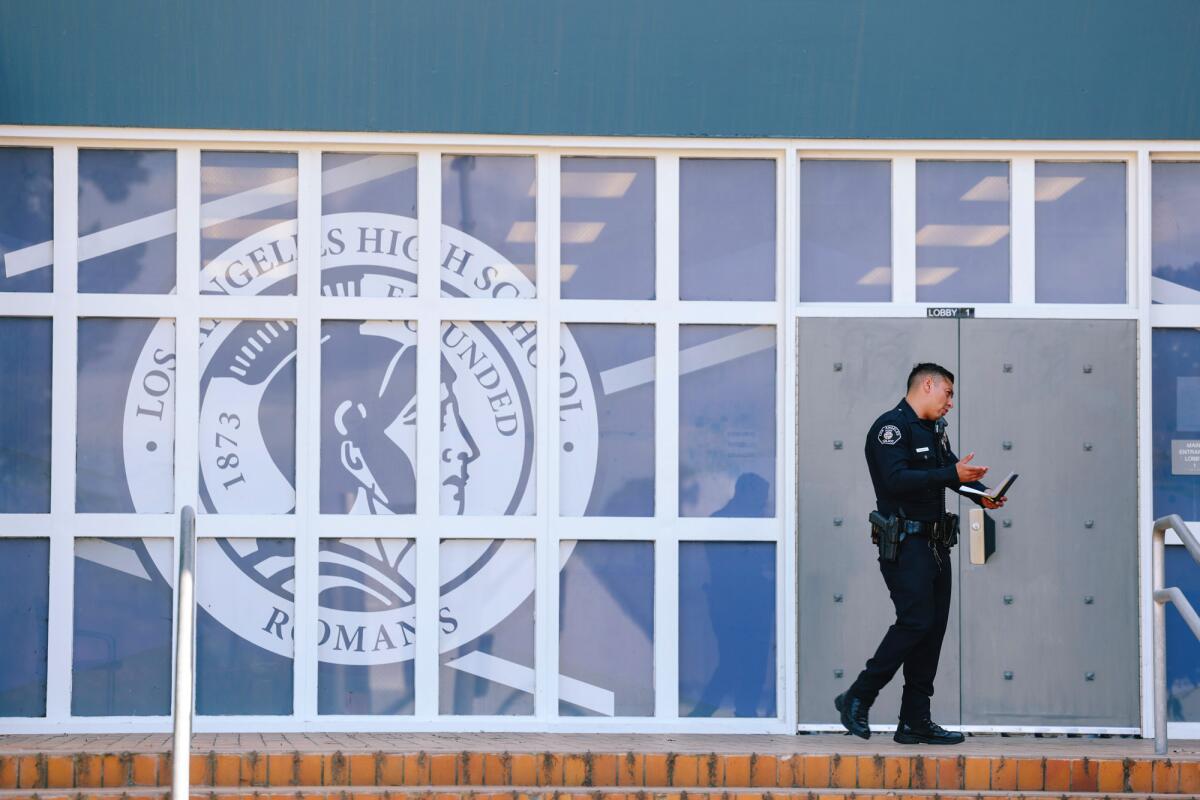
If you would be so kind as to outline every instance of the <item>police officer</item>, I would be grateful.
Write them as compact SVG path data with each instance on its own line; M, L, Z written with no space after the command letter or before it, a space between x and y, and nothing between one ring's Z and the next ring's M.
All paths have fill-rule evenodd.
M934 362L915 365L909 376L906 397L872 424L866 440L865 453L877 501L877 511L898 526L900 543L893 562L880 557L880 568L895 607L896 620L852 686L834 701L843 725L852 734L869 739L868 711L880 691L903 665L904 687L895 741L904 744L958 744L964 740L963 734L946 731L930 719L930 700L950 607L951 592L950 549L957 536L957 518L945 512L945 489L957 490L964 485L985 489L980 482L988 468L971 464L973 452L960 461L950 448L943 417L953 407L954 375ZM1004 502L968 495L986 508L999 508Z

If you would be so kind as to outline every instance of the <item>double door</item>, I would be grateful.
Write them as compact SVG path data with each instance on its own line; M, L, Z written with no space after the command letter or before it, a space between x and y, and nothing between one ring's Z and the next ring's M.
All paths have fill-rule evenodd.
M972 503L948 491L948 509L963 515L963 536L950 561L955 583L951 615L933 700L935 720L968 726L1130 727L1138 725L1139 693L1137 514L1136 329L1131 321L952 319L803 319L798 326L798 435L797 439L799 718L802 724L836 723L832 698L849 686L895 617L868 535L867 514L875 505L863 450L869 424L904 395L904 382L914 362L935 361L956 373L956 405L947 418L954 450L992 468L985 483L1015 471L1021 475L1005 508L991 512L997 549L984 565L970 564L965 523ZM899 707L901 672L875 703L873 721L891 723Z

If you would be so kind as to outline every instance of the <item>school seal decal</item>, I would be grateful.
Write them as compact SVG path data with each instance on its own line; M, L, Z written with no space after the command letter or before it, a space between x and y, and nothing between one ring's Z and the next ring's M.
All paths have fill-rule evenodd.
M290 320L201 320L199 437L200 513L287 515L296 509L295 395L296 327ZM444 515L529 515L535 512L537 332L532 322L486 323L444 322L440 339L440 513ZM322 391L319 439L321 511L325 513L412 514L416 471L415 324L398 321L333 324L322 331L321 360L362 365L361 382L369 391ZM320 546L319 657L325 663L364 665L404 662L414 657L415 548L411 539L323 539ZM291 656L295 579L292 543L247 529L245 538L220 539L199 550L197 568L204 582L222 589L203 598L204 609L238 637L279 655ZM399 215L358 212L323 216L322 294L333 296L411 297L416 293L417 220ZM534 562L516 543L481 538L442 557L440 651L454 651L492 629L528 598L535 585ZM596 468L598 431L595 390L579 350L564 327L557 359L543 360L542 368L560 368L562 463L584 479L563 486L559 504L564 515L581 515L588 501ZM144 345L129 386L124 417L124 455L128 475L144 473L150 442L170 441L174 422L160 374L173 381L174 323L160 321ZM295 282L297 240L295 221L273 225L237 243L202 269L201 290L239 296L282 294ZM534 285L498 251L460 231L443 225L439 259L443 294L462 297L534 297ZM162 490L151 482L129 482L135 509L147 509Z

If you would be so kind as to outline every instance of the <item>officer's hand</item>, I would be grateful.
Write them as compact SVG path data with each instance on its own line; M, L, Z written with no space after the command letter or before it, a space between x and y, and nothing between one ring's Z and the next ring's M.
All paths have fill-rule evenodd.
M980 498L982 506L985 508L994 510L1002 507L1006 503L1007 497L1001 497L995 500L985 497Z
M988 470L988 467L968 465L974 456L973 451L956 464L957 474L960 483L967 483L981 480Z

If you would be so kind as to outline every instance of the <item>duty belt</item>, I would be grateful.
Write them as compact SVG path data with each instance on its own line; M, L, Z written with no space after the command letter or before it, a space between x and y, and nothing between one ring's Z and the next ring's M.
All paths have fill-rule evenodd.
M941 520L936 522L901 519L900 524L900 530L905 536L914 535L920 535L952 546L955 542L951 541L953 537L953 529L958 518L948 514Z

